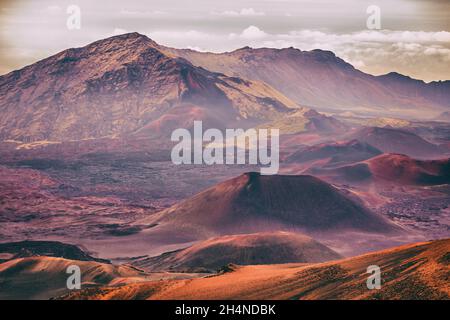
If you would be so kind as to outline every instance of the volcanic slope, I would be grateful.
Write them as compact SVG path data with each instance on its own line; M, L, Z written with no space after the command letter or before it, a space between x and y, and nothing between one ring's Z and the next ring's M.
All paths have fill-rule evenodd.
M68 295L65 299L216 299L226 300L231 299L337 299L383 299L396 300L400 299L425 300L450 298L450 239L406 245L342 260L309 265L299 264L266 265L256 266L229 266L229 271L218 276L199 279L178 281L149 282L113 288L106 287L96 290L84 290ZM367 266L376 265L380 267L382 284L380 290L368 290L366 282L368 277Z
M340 179L343 183L344 181L359 182L390 182L402 185L437 185L450 183L450 159L432 160L417 160L401 154L384 154L364 161L354 164L331 169L319 169L311 170L312 173L334 177Z
M307 232L333 232L339 230L356 230L372 232L388 233L394 231L396 227L363 206L358 199L350 196L344 192L317 178L310 176L291 176L277 175L267 176L256 173L247 173L212 187L182 202L138 222L139 224L153 226L149 231L163 234L169 231L178 235L185 233L193 235L192 240L211 237L222 234L247 233L288 229L297 229Z
M150 271L162 271L197 272L214 272L231 263L242 265L270 264L281 263L305 263L320 262L339 259L340 255L332 250L309 237L297 233L281 232L276 232L222 236L197 243L188 248L172 252L165 253L159 256L141 259L132 263L138 267Z

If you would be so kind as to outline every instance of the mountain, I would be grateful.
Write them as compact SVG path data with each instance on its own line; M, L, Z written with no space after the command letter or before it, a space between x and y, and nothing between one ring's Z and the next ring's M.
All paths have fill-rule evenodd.
M179 238L183 232L193 236L224 234L243 233L289 229L296 229L321 232L348 229L386 233L395 230L394 226L389 223L360 204L358 199L352 198L338 189L312 176L288 176L278 175L266 176L251 172L218 184L184 201L145 219L137 222L142 225L152 225L154 232L177 234Z
M323 168L315 168L310 170L310 173L325 176L331 177L333 181L348 182L390 182L403 185L433 185L446 184L450 183L450 159L432 160L417 160L401 154L385 154L354 164L329 169Z
M159 256L141 259L132 263L137 267L154 272L155 271L204 272L214 272L231 263L245 265L289 263L305 263L320 262L338 259L339 254L309 237L300 234L287 232L269 232L252 234L230 235L214 238L199 242L188 248L172 252L165 253Z
M285 160L289 163L301 163L320 160L326 160L328 165L360 161L368 159L381 154L382 152L376 148L366 143L361 142L357 140L350 140L350 141L330 143L325 143L305 148L297 151L288 156Z
M419 136L411 132L404 130L391 128L367 127L352 133L349 137L350 139L354 139L369 144L385 153L397 153L419 158L435 158L443 155L442 153L437 145L435 145L425 140Z
M94 261L104 263L110 263L108 260L100 259L93 257L76 246L56 241L23 241L19 242L0 243L0 262L20 258L40 256L45 256L62 258L81 261Z
M450 81L435 81L427 83L421 80L414 79L408 76L403 75L396 72L390 72L390 73L383 75L377 77L377 80L383 84L387 88L389 88L394 91L399 95L405 97L412 97L416 96L417 98L436 103L446 107L449 107L449 95Z
M299 106L265 83L227 76L194 66L186 60L163 53L155 42L136 32L97 41L82 48L69 49L24 68L0 77L0 140L12 139L27 142L39 140L63 141L95 138L133 133L147 126L151 127L163 122L171 112L172 126L177 128L185 123L184 113L194 113L207 121L211 118L220 121L221 127L240 121L241 127L268 120ZM174 112L175 108L183 108L178 112Z
M338 113L350 110L359 113L390 116L423 117L425 112L430 119L446 111L448 107L450 82L426 83L396 74L377 77L363 73L330 52L321 50L303 51L294 48L278 49L252 49L247 47L231 52L219 54L205 53L165 47L138 33L130 33L97 41L81 48L69 49L24 68L0 77L0 140L12 139L23 142L44 141L65 141L136 134L140 137L161 137L179 126L190 128L192 119L204 120L206 125L221 128L235 126L247 128L273 122L291 133L302 129L332 131L345 129L336 119L318 114L303 112L301 116L292 111L301 106L312 106Z
M339 112L349 110L364 115L371 114L375 116L405 116L419 118L425 116L429 118L442 112L450 106L450 81L427 83L394 73L382 76L374 76L361 72L331 52L321 50L303 51L293 48L278 49L266 48L260 48L254 49L246 47L233 51L219 54L198 52L192 50L165 48L161 49L178 56L185 58L197 66L201 66L209 70L243 78L263 81L277 89L293 100L303 105Z
M183 281L174 281L146 282L118 287L105 287L72 293L62 298L69 299L123 299L182 300L186 299L199 300L205 299L216 300L227 300L231 299L248 300L318 300L326 299L345 300L450 300L449 270L450 256L450 239L410 244L341 260L309 265L300 264L249 266L230 266L228 272L217 276ZM369 290L366 283L371 273L367 273L367 268L374 265L381 268L381 289Z

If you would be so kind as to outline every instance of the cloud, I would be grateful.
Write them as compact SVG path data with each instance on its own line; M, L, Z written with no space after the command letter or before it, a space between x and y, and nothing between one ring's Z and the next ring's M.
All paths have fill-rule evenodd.
M381 74L393 71L401 72L416 78L428 81L436 79L437 75L441 79L450 79L450 41L450 33L445 31L434 32L414 31L364 30L348 33L337 33L306 29L280 33L269 33L252 24L238 33L230 33L227 40L222 40L216 35L214 43L202 42L202 47L217 51L217 43L222 43L235 49L246 46L279 48L294 47L304 50L320 49L333 51L336 55L363 71L374 74Z
M243 0L220 3L216 1L194 1L188 5L180 0L126 1L115 0L103 1L76 0L82 10L83 28L75 32L66 30L66 6L72 2L49 0L35 1L1 1L0 10L0 65L5 71L19 68L67 48L83 46L91 42L111 35L116 28L116 34L123 30L140 32L148 35L156 41L166 45L181 48L193 47L216 52L229 51L243 46L262 47L296 47L303 50L318 48L332 50L339 56L368 72L379 73L390 69L428 79L450 79L449 51L450 47L450 22L445 13L449 12L450 4L449 0L398 0L394 6L390 0L376 0L377 4L382 8L382 27L398 31L383 30L379 31L366 30L366 8L370 1L354 0L342 0L337 7L332 0L265 0L261 1ZM22 54L22 48L32 52L31 58Z
M372 74L382 74L395 71L420 79L428 81L439 79L445 80L450 78L450 44L450 33L445 31L432 32L416 31L365 30L347 33L338 33L307 29L297 30L281 33L270 33L255 25L251 25L238 32L225 34L194 31L165 31L153 32L149 34L154 40L163 44L180 48L202 48L198 51L224 52L246 46L250 46L255 48L264 47L279 48L294 47L304 50L320 49L333 51L336 55L359 69Z
M234 39L238 38L242 39L251 40L262 39L269 35L257 27L252 25L245 29L239 34L237 34L233 33L229 34L229 39L233 40Z
M221 16L234 17L247 16L265 16L265 12L259 11L254 10L256 9L250 8L244 8L239 11L235 11L229 10L221 12L212 11L211 14Z

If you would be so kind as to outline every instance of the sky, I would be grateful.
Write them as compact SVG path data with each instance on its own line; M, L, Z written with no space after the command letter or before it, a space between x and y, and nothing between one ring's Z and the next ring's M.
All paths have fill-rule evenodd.
M303 50L319 49L330 50L362 71L377 75L395 71L419 79L427 81L450 79L450 0L257 0L229 0L225 1L203 0L95 0L0 0L0 75L23 67L68 48L83 46L100 39L127 32L139 32L164 45L176 47L216 52L231 51L245 46L282 48L291 46ZM80 28L69 29L66 24L71 15L66 10L73 5L80 9ZM367 21L373 22L373 5L380 9L378 26L369 28Z

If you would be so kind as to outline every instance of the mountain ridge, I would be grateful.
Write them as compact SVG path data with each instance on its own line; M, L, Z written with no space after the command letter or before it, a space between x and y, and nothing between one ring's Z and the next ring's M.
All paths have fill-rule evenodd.
M46 140L75 140L132 134L155 121L160 124L160 118L183 105L172 121L174 126L184 123L183 114L198 108L202 110L200 116L216 125L219 118L223 126L231 126L238 122L241 127L251 127L282 118L284 113L299 107L314 106L337 113L350 110L357 113L378 114L404 113L406 117L423 115L425 111L433 118L445 111L448 106L450 81L427 84L396 73L376 77L359 71L330 51L321 50L303 51L291 47L282 49L262 48L254 49L247 47L225 53L208 53L166 47L138 33L129 33L96 41L83 47L68 49L16 71L0 76L0 106L3 116L0 120L0 139L27 142ZM433 89L423 91L421 86L427 86ZM186 108L186 103L193 105Z
M267 120L299 106L271 87L261 82L230 77L195 66L183 58L170 56L160 51L155 42L142 35L133 33L100 40L80 48L68 49L34 64L0 77L0 106L3 116L0 120L0 136L1 140L12 139L27 142L41 140L76 140L126 134L130 134L162 116L173 108L187 103L205 110L205 118L210 114L222 120L223 127L237 121L248 127L254 121ZM181 113L176 121L183 121Z
M230 52L218 53L198 52L193 50L177 49L165 47L163 49L188 60L197 65L226 74L265 81L295 101L309 107L338 112L342 109L363 113L369 111L376 115L382 112L386 117L400 114L418 118L420 113L410 111L411 106L419 109L430 111L437 115L439 110L444 110L450 107L449 98L450 81L436 81L428 83L405 76L395 72L391 72L385 75L377 76L365 73L357 69L330 51L316 49L309 51L304 51L292 47L279 49L275 48L256 48L244 47ZM401 111L389 112L388 109L400 108ZM396 88L397 92L392 89L392 84Z

